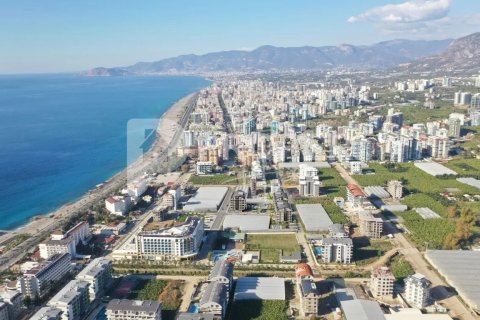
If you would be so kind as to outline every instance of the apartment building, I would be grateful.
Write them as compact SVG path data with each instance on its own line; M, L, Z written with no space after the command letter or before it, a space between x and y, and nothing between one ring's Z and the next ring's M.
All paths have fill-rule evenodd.
M129 196L123 196L115 195L117 196L112 196L107 198L105 201L105 207L111 214L120 215L125 215L128 211L131 205L131 201Z
M318 174L318 170L316 168L303 164L299 164L299 195L303 197L316 197L320 195L320 190L321 184L319 180Z
M137 253L144 258L156 260L173 259L183 259L195 257L198 252L203 237L204 229L203 219L196 217L190 217L183 223L178 223L173 226L152 230L142 230L137 236Z
M106 310L107 320L161 320L161 303L158 301L147 300L143 301L136 300L118 299L113 299L107 304Z
M209 282L206 287L199 302L199 313L206 314L213 314L215 320L221 320L225 318L226 310L228 302L228 287L226 284L218 282Z
M0 305L5 304L6 306L8 316L5 320L14 320L19 319L22 311L23 305L23 295L19 291L13 290L9 290L0 292ZM0 307L1 310L4 307ZM0 314L3 313L0 310ZM0 315L0 319L3 317Z
M230 199L230 209L234 211L244 211L247 209L247 205L246 201L247 197L247 193L245 191L241 190L236 190Z
M210 174L213 172L213 166L212 162L208 161L198 161L196 164L196 171L197 175Z
M347 196L347 200L351 205L353 207L361 207L366 200L366 196L362 189L357 185L355 184L349 184L346 186Z
M49 307L43 307L33 315L30 319L31 320L61 320L62 318L62 313L63 313L60 309Z
M85 316L90 304L89 293L89 283L81 280L72 280L55 295L47 304L47 306L58 309L62 311L61 320L80 320Z
M69 253L64 253L62 254L58 254L52 257L47 261L29 270L17 279L17 289L22 293L24 297L29 297L33 299L41 298L48 293L52 286L54 284L64 278L71 270L71 257Z
M366 236L373 239L377 239L381 238L383 230L383 220L380 218L374 216L369 212L362 211L358 213L359 223L359 228L361 233Z
M395 278L388 267L381 266L373 268L371 272L370 285L370 289L372 294L375 298L388 297L392 297L393 293Z
M87 243L91 236L91 232L87 221L84 221L77 224L70 229L64 233L59 230L52 232L49 239L39 244L40 253L40 257L44 259L48 259L53 256L57 254L69 253L73 258L76 254L76 247L80 242Z
M402 198L403 194L403 187L401 182L397 180L392 180L388 182L387 187L387 191L391 196L392 198L397 200Z
M208 282L218 282L227 285L229 292L232 288L233 284L233 276L234 264L231 262L224 259L219 259L215 264L208 277Z
M100 257L91 261L76 277L77 281L78 280L84 281L89 283L89 292L90 302L100 297L109 284L111 280L112 269L112 265L111 261L105 258Z
M413 306L421 309L429 305L429 301L430 293L431 283L423 274L416 273L404 279L405 287L404 298L409 304Z
M322 251L321 255L323 263L338 263L347 264L351 263L352 258L353 254L353 244L352 239L348 238L323 238L321 245Z

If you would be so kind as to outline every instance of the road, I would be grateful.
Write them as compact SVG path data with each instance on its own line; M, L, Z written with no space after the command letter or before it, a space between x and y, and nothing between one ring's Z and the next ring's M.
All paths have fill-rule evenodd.
M24 256L45 239L55 230L60 228L71 217L80 212L85 212L93 205L98 203L112 194L124 186L126 182L126 170L124 170L110 179L100 187L88 193L75 202L64 206L54 212L55 218L46 218L42 226L36 229L31 232L32 236L28 239L13 249L8 251L0 257L0 272L6 271L9 267L21 260ZM198 97L198 93L192 95L184 112L180 120L176 131L166 150L160 152L156 158L157 161L165 161L170 152L174 152L182 133L195 106ZM143 157L148 160L136 164L128 168L129 175L138 176L149 170L154 163L150 157ZM156 153L153 146L147 154L152 155Z
M400 252L404 255L406 260L411 263L412 266L415 271L422 274L432 282L432 294L436 300L440 302L448 308L450 316L463 320L473 320L477 319L461 301L457 295L452 296L446 289L448 285L433 269L424 258L422 253L414 246L409 241L390 221L388 221L382 216L385 221L384 226L386 232L394 234L394 238L400 247ZM350 176L346 170L339 164L337 163L333 165L335 168L347 183L353 183L361 186L354 178Z
M227 192L218 211L217 212L215 219L211 226L210 230L215 231L222 230L222 227L225 216L227 215L228 209L233 192L237 189L230 187L229 187Z

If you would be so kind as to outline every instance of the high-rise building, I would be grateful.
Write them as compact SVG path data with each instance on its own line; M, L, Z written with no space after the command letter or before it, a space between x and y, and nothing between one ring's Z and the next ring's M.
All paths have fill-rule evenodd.
M452 78L445 76L444 77L442 81L442 86L445 87L451 87L452 85Z
M366 196L362 189L357 185L355 184L349 184L346 186L347 196L347 200L352 206L353 207L361 207L365 201L366 200Z
M450 118L449 121L448 136L457 138L460 137L461 129L461 120L457 118Z
M303 197L316 197L320 195L320 186L321 186L318 175L318 171L316 168L303 164L299 164L299 195Z
M161 303L158 301L147 300L143 301L138 300L118 299L113 299L107 304L106 310L107 320L135 320L139 319L146 320L161 320Z
M476 94L471 97L470 107L473 109L480 109L480 94Z
M421 309L425 307L429 304L429 298L430 294L431 282L427 279L422 274L416 273L404 279L405 287L405 294L404 298L409 304L413 306Z
M189 130L185 130L183 134L183 145L186 147L193 147L197 145L197 143L195 137L195 132Z
M235 211L245 211L247 207L246 198L247 200L247 193L242 190L239 190L235 191L230 200L230 205L229 209Z
M388 297L392 297L393 293L395 278L388 267L384 267L378 266L380 267L373 268L371 272L370 285L370 289L372 294L375 298Z
M62 314L63 312L59 309L51 307L43 307L33 315L30 319L31 320L62 320Z
M373 159L374 151L374 144L371 139L363 138L359 138L354 140L351 142L351 154L352 160L360 161L365 162L371 161Z
M480 88L480 75L476 77L475 80L475 87Z
M13 320L22 318L19 316L22 312L23 304L23 295L19 291L15 290L7 290L0 293L0 309L2 309L1 304L6 304L7 308L7 317L3 319L0 310L0 319Z

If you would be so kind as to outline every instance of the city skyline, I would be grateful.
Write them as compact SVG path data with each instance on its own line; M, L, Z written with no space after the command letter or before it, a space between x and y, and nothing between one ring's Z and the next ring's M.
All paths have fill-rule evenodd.
M149 3L140 5L123 1L97 3L93 1L66 4L53 1L39 3L27 1L20 4L2 3L0 19L5 27L0 30L5 46L0 53L0 74L19 73L78 72L97 66L113 67L133 64L140 61L153 61L185 54L202 54L215 51L234 50L251 50L263 45L294 47L306 45L317 46L342 44L367 45L386 40L402 38L411 39L438 39L455 38L475 32L478 26L480 3L469 0L354 1L348 0L340 12L334 3L315 1L306 1L294 7L290 1L226 3L215 1L200 4L188 1L177 3Z

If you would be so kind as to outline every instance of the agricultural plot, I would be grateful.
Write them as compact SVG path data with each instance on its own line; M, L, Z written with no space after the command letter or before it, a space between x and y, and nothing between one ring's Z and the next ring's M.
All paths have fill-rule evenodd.
M300 251L300 247L294 234L248 234L246 237L246 244L245 246L246 250L257 250L261 251L260 260L261 263L278 263L281 255L289 255L296 251Z
M287 308L287 302L279 300L240 300L238 301L234 301L231 309L229 319L232 320L248 320L252 319L259 320L288 320L286 312Z
M192 184L197 185L238 185L239 183L239 179L235 176L224 174L218 174L214 175L208 175L202 176L192 175L189 180Z

